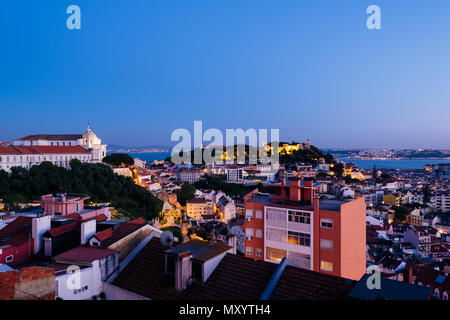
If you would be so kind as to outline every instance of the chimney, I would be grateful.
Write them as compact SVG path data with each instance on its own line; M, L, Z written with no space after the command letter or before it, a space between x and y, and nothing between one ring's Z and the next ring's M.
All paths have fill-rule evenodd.
M187 287L188 283L192 276L192 267L191 260L192 256L190 252L186 251L178 255L175 264L175 289L181 291Z
M35 218L32 219L32 236L34 243L34 254L38 253L40 250L43 244L43 234L50 229L51 229L51 216L49 215L45 215L43 216L39 216Z
M81 245L82 245L86 244L93 235L95 235L96 231L96 219L89 219L91 220L83 221L81 223L81 240L80 238Z

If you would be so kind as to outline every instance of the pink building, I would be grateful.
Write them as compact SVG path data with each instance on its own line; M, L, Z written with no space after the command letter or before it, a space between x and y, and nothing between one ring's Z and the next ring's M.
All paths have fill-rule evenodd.
M87 219L97 217L103 215L107 217L107 220L110 220L111 216L110 208L106 207L85 208L84 203L85 200L89 199L89 197L84 195L75 195L59 194L54 197L54 196L50 194L48 195L43 195L40 200L34 202L40 203L43 213L47 215L54 216L66 216L74 213L78 213L83 219Z

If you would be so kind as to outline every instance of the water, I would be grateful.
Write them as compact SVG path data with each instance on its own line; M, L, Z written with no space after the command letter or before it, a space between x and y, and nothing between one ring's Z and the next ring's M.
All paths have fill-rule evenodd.
M431 164L450 163L450 160L440 159L411 159L389 160L366 160L346 158L341 158L342 161L355 163L359 168L366 169L372 169L375 164L377 169L423 169L423 165Z
M150 163L156 160L163 160L171 156L171 153L169 152L155 152L151 153L128 153L133 159L138 158L147 162L148 163Z

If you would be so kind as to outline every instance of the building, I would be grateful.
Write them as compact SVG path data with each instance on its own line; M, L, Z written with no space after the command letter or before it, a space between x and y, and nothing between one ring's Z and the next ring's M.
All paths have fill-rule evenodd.
M90 198L86 195L72 194L58 194L54 196L50 194L48 195L43 195L40 200L34 201L42 206L41 207L42 213L46 215L62 217L75 213L79 214L82 219L95 218L98 216L106 216L108 221L111 217L111 211L109 207L85 207L84 202Z
M193 184L201 179L205 173L202 170L194 168L190 168L186 169L181 169L177 171L176 176L177 174L177 179L182 182L188 182L192 184Z
M88 300L100 298L103 291L103 281L105 281L115 273L118 272L119 264L119 253L113 250L80 246L56 256L53 263L46 265L46 268L50 268L54 269L56 293L56 298L64 300Z
M421 230L409 229L404 234L404 240L412 245L422 257L429 257L431 253L431 235L427 232L425 230Z
M51 268L32 266L16 270L4 265L0 264L0 300L55 300L55 277L54 270Z
M43 162L47 161L57 166L68 168L71 160L76 159L84 163L100 163L106 155L106 145L100 143L102 142L88 126L83 134L55 134L57 135L41 134L31 135L18 139L13 140L13 144L6 143L0 144L0 170L4 170L10 172L12 167L21 167L28 169Z
M364 274L366 265L366 209L363 197L355 200L319 200L316 195L319 184L309 180L301 180L297 178L290 178L289 182L285 180L272 186L276 189L276 194L261 194L256 190L245 197L246 217L244 227L246 236L245 249L245 255L250 258L278 263L285 257L300 268L331 274L336 276L358 280Z
M195 198L188 200L186 203L186 212L188 217L195 219L200 221L202 215L210 215L214 214L214 212L213 203L208 201L204 198Z
M404 196L400 193L396 193L394 194L390 193L385 195L383 200L384 204L394 206L399 206L403 204L404 202Z
M238 167L233 165L234 166L230 166L226 169L227 175L227 182L230 183L242 183L243 181L243 168Z
M445 193L431 197L431 202L433 209L434 209L441 212L450 212L450 193Z

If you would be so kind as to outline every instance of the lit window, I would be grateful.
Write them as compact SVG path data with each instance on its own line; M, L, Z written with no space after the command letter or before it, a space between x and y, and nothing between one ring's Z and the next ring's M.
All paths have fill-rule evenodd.
M288 243L298 245L310 247L310 234L301 233L290 231L288 233Z
M272 260L270 261L280 262L287 254L286 250L278 249L276 248L266 247L266 255L267 259Z
M332 272L333 270L333 264L330 262L325 261L321 261L320 269L324 271L327 271Z

